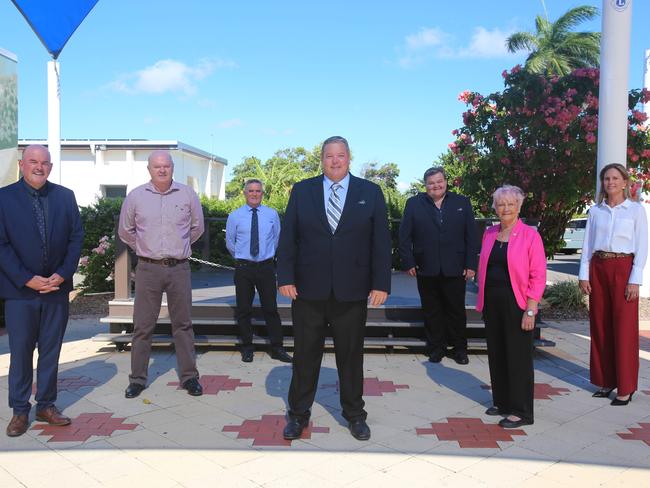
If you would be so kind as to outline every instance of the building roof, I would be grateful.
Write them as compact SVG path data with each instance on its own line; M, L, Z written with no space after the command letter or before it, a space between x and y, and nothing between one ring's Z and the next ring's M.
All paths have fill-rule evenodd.
M98 149L103 150L126 150L124 149L136 150L140 149L145 150L163 149L164 150L175 150L185 152L227 165L226 159L195 147L176 140L158 140L136 139L61 139L61 149L71 149L88 147L93 151ZM18 144L19 149L23 149L29 145L34 144L39 144L47 146L47 140L39 139L19 139Z

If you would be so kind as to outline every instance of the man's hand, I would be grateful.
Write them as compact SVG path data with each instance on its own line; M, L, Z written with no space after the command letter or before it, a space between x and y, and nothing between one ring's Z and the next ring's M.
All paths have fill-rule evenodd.
M583 294L588 295L590 295L591 291L590 281L586 280L579 280L579 287Z
M47 278L47 285L38 291L42 294L48 293L59 290L59 285L64 282L64 278L56 273Z
M295 285L291 284L287 285L284 285L279 287L279 291L281 295L291 299L295 300L298 295Z
M38 275L34 275L25 285L27 287L36 291L40 291L48 285L48 278L43 277Z
M413 267L408 270L405 272L409 275L413 277L416 277L417 273L416 267Z
M369 296L369 304L373 306L380 306L386 301L388 294L387 292L379 290L371 290Z
M473 279L475 276L475 271L471 269L466 269L463 271L463 275L466 281Z
M625 293L625 297L628 302L632 301L638 298L639 296L639 285L637 284L629 284L626 286Z

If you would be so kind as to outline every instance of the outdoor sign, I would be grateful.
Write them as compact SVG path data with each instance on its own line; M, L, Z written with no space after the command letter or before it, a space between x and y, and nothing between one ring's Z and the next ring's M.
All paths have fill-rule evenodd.
M17 169L18 151L17 147L18 135L18 108L17 85L17 57L0 47L0 187L4 186L17 180Z

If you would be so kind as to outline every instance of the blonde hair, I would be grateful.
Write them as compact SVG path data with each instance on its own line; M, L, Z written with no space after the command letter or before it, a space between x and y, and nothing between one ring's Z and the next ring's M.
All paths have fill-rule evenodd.
M604 187L604 179L606 172L612 169L616 169L621 175L627 184L629 183L630 177L628 172L625 166L621 164L617 163L612 163L607 165L602 168L599 174L600 184L600 190L596 200L598 204L602 203L607 198L607 194ZM626 184L624 191L624 195L625 199L629 199L630 197L629 185Z
M492 196L493 198L492 208L496 210L496 206L498 201L506 199L511 199L516 201L520 210L525 197L524 193L519 187L512 185L503 185L494 192Z

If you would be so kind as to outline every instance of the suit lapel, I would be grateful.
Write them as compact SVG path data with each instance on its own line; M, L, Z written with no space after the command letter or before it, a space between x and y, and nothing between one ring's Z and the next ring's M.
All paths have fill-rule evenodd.
M350 174L349 186L342 214L337 227L337 232L341 227L349 219L350 214L354 211L354 208L359 199L361 192L361 186L359 178L357 178Z
M328 233L331 232L327 218L324 200L323 176L321 176L312 180L312 191L310 192L314 200L314 207L317 211L319 217L323 225Z
M19 180L15 185L14 190L18 200L20 202L18 209L19 215L23 215L30 223L31 228L35 237L38 238L38 242L40 242L40 234L36 220L34 208L33 198L26 190L23 186L25 183Z
M48 250L51 249L52 238L54 231L54 224L57 220L57 208L58 206L54 204L55 195L54 194L52 185L50 183L48 198L47 220L46 225L46 236L47 240Z

